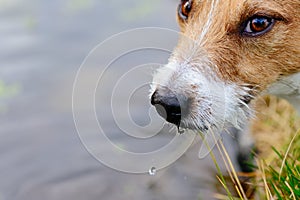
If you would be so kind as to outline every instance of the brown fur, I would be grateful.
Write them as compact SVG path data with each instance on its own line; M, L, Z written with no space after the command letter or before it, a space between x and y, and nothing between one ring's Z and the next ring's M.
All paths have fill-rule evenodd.
M224 81L234 82L240 84L248 84L255 88L259 92L281 77L300 71L300 0L221 0L217 6L212 19L212 23L205 37L200 50L198 49L193 58L196 59L202 54L206 54L217 66L217 72ZM178 18L182 34L196 42L203 29L205 24L208 19L208 14L211 8L211 0L194 0L192 4L192 8L186 21ZM255 14L273 17L277 19L272 30L263 35L255 37L248 37L241 35L241 27L242 23ZM186 48L184 42L179 42L176 51L182 51Z

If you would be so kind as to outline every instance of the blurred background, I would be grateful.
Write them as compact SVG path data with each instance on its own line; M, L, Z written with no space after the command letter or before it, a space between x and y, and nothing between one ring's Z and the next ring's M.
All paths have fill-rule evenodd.
M170 166L157 172L155 176L144 174L137 175L121 173L105 166L93 158L85 149L79 139L73 122L71 97L72 93L72 87L77 71L84 59L95 46L110 36L125 30L142 27L160 27L178 30L175 18L178 1L174 0L128 0L124 1L118 0L103 1L89 0L54 0L50 1L34 0L0 0L0 103L0 200L60 200L71 199L75 200L112 199L143 199L148 200L173 199L212 199L212 195L217 191L214 166L209 157L203 160L197 158L199 146L193 145L186 154ZM234 157L235 145L231 138L225 141L230 146L229 153ZM168 58L162 60L166 63Z

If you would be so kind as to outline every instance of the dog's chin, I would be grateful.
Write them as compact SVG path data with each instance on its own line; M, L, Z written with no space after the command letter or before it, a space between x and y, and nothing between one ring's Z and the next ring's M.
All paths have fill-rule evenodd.
M184 131L184 129L193 131L194 132L206 133L209 132L209 128L207 127L203 127L197 126L199 127L191 126L187 126L181 125L180 124L179 129L183 129Z
M211 115L207 114L205 118L201 117L196 118L194 117L184 117L181 121L179 127L183 129L188 129L196 132L200 132L204 134L207 133L219 133L230 128L243 129L246 122L252 118L253 118L254 112L249 106L248 104L240 104L239 106L233 107L229 110L225 110L224 113L219 113L216 115Z
M212 130L216 128L217 127L213 124L212 123L196 122L192 120L185 120L183 119L180 124L179 128L182 129L186 129L190 130L194 132L207 133ZM201 121L200 119L199 121Z

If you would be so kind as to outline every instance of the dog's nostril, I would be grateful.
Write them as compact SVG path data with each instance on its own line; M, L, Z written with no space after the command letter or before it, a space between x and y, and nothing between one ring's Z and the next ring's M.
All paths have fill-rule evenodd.
M164 95L161 95L159 91L155 91L151 98L151 103L156 109L159 115L166 119L166 121L167 121L174 124L178 126L180 125L181 115L181 109L179 101L177 98L171 91L163 92Z
M151 104L154 105L159 104L159 97L157 96L159 96L157 91L156 91L152 94L151 99Z

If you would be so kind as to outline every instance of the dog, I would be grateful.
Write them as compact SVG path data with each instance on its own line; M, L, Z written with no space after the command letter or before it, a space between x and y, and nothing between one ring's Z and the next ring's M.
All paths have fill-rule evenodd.
M254 101L263 94L273 94L286 99L300 112L300 0L294 0L181 0L178 7L177 14L181 34L178 43L171 56L168 64L157 70L154 75L151 87L151 104L155 106L158 113L171 123L179 127L198 130L208 135L210 131L219 132L233 127L240 132L238 142L240 148L239 161L244 172L250 170L242 162L247 159L254 143L248 132L248 122L255 114Z

